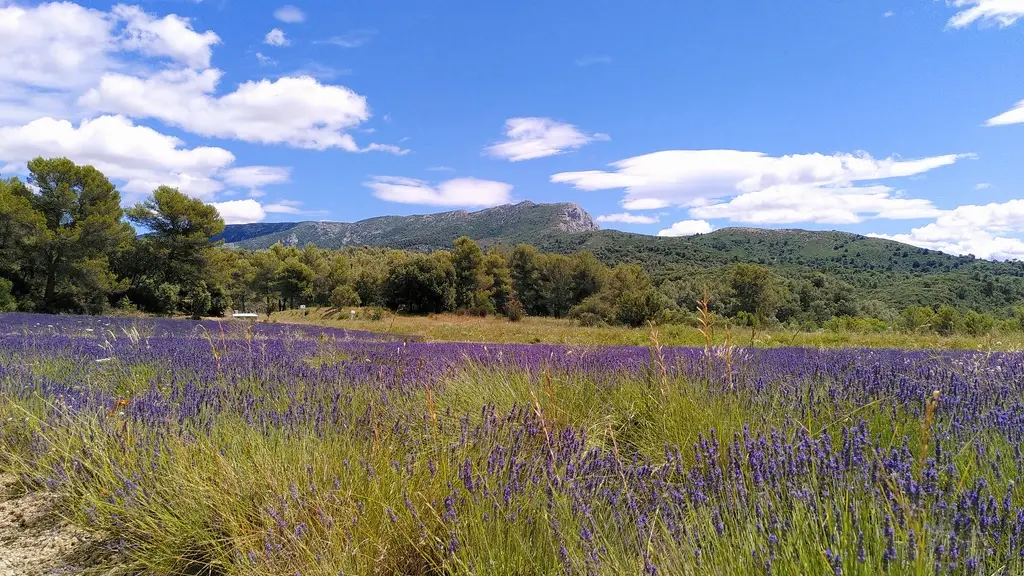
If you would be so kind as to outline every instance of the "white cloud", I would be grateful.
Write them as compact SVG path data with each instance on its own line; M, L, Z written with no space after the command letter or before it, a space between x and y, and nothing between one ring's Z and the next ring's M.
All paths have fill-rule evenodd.
M69 3L49 3L30 8L0 3L0 66L0 81L54 89L63 89L87 84L114 65L109 54L116 50L116 42L112 35L114 21L108 14Z
M286 46L291 43L286 37L285 33L281 29L275 28L265 34L264 43L276 47Z
M614 162L612 171L595 170L554 174L551 182L568 183L581 190L626 189L622 205L628 209L656 209L671 205L692 206L691 215L698 218L741 217L746 221L771 222L773 217L785 222L825 220L830 221L855 221L851 214L871 214L907 218L910 213L935 215L927 201L904 199L892 195L890 189L882 187L856 187L855 182L910 176L951 164L970 155L948 155L909 160L895 158L875 159L866 153L825 155L816 153L772 157L756 152L728 150L667 150ZM806 212L808 205L816 206L817 213ZM731 198L731 202L713 203L720 198ZM839 206L828 203L840 195ZM797 219L802 212L815 218ZM753 211L765 211L766 215L758 216Z
M303 22L305 19L305 15L301 9L291 5L284 5L276 10L274 13L275 18L280 21L293 24Z
M386 152L400 156L404 156L411 151L396 145L372 143L367 146L357 151L362 152L366 152L379 151Z
M604 215L600 215L595 219L599 222L637 224L652 224L658 222L659 218L657 217L641 215L635 215L627 212Z
M820 187L812 185L781 185L739 195L727 202L694 207L690 209L690 215L697 218L714 219L727 219L738 222L761 224L786 224L802 222L837 224L856 224L867 218L910 219L937 217L941 213L929 200L900 198L894 195L893 189L885 186L857 187Z
M1014 107L1007 111L986 121L986 126L997 126L1024 123L1024 100L1020 100Z
M883 14L884 19L885 18L890 18L894 16L895 16L895 12L891 10L887 11Z
M146 127L133 124L129 119L119 116L103 116L83 121L77 126L66 120L42 118L21 126L0 127L0 172L24 172L26 163L35 156L52 157L66 156L78 164L92 165L116 182L122 182L120 189L129 197L145 195L162 185L174 186L193 197L207 198L224 189L225 183L232 186L251 187L282 183L288 180L290 169L283 167L255 166L231 167L235 160L234 154L222 148L214 147L186 148L181 140Z
M251 188L258 188L269 185L289 182L291 169L287 167L273 166L247 166L225 170L223 178L224 182L231 186Z
M951 4L961 10L950 19L947 25L954 28L963 28L976 22L984 24L996 24L1003 28L1013 24L1024 15L1024 0L952 0Z
M203 69L209 65L212 46L221 41L214 32L196 32L188 19L172 15L160 18L149 15L140 8L118 5L108 12L85 8L70 2L54 2L25 7L0 0L0 122L19 124L45 116L81 117L74 105L75 99L84 89L95 84L104 72L132 67L143 68L151 63L130 60L130 55L140 55Z
M124 181L123 191L136 194L147 194L160 185L174 186L194 196L206 197L224 187L214 176L234 162L235 158L229 151L214 147L184 148L182 141L144 126L134 125L129 119L119 116L102 116L96 119L83 121L77 128L70 121L41 118L22 126L0 127L0 160L8 165L2 171L23 171L25 162L37 156L52 157L65 156L80 164L91 164L111 178Z
M149 56L166 57L195 68L205 68L210 65L212 46L220 42L218 35L211 31L200 33L194 31L189 19L172 14L159 19L150 15L137 6L115 5L111 12L117 18L126 22L124 33L120 43L122 47L140 52Z
M709 223L703 220L685 220L675 223L669 228L660 230L657 235L663 237L673 237L688 236L696 234L705 234L710 232L714 229Z
M317 41L318 44L330 44L345 48L356 48L369 43L373 36L377 34L376 29L363 29L353 30L341 35L335 36L323 41Z
M300 208L302 203L300 202L285 200L283 200L276 203L265 205L262 208L268 213L275 213L298 214L304 213Z
M276 60L263 54L260 52L256 52L256 57L258 61L259 61L261 65L266 65L273 66L277 64Z
M609 139L607 135L601 134L588 135L581 132L573 125L557 122L549 118L530 117L510 118L505 124L506 140L486 148L485 152L492 156L517 161L539 158L560 154L572 149L577 149L593 141Z
M874 234L870 236L889 239L926 248L954 254L973 254L981 258L1004 259L1024 259L1024 241L1011 235L1024 232L1024 198L1000 203L992 203L985 205L964 205L942 213L935 221L924 226L912 229L909 233L892 235Z
M258 201L251 199L245 199L243 200L234 200L223 202L217 202L210 204L215 207L226 224L242 224L258 222L266 218L266 212Z
M622 207L628 210L654 210L668 207L670 204L664 200L654 199L637 199L633 200L626 200L622 202Z
M153 118L203 136L230 138L266 144L284 143L295 147L317 149L336 147L349 151L360 151L353 138L344 131L368 119L370 114L365 98L343 86L325 85L308 76L244 82L233 92L220 96L213 95L222 73L214 68L199 72L188 70L167 70L147 78L112 73L104 76L99 86L87 92L80 100L82 105L98 111L126 114L137 118Z
M979 183L975 185L974 189L977 190L982 190L991 188L992 185L989 183Z
M386 201L401 203L440 206L493 206L508 203L513 186L507 183L473 178L455 178L433 185L421 180L406 178L380 176L364 184L373 191L375 197Z

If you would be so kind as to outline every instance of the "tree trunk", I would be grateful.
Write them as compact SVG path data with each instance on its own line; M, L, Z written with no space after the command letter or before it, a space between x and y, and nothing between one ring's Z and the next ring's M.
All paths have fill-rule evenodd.
M44 307L47 311L53 311L53 302L55 298L55 292L56 276L58 257L50 256L47 260L47 276L44 294L44 299L43 303Z

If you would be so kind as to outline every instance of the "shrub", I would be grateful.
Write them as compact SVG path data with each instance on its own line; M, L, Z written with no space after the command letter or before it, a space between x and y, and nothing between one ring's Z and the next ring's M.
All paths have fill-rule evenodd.
M506 317L512 322L519 322L524 318L525 312L523 304L516 298L511 298L506 305Z
M13 287L13 283L6 279L0 277L0 312L7 312L14 311L17 306L16 300L12 294Z
M963 319L963 326L965 331L969 334L975 336L980 336L991 332L995 325L995 319L987 314L980 314L972 310L967 313Z
M329 301L331 305L336 308L355 307L361 305L361 299L358 293L353 286L347 284L343 284L334 288L330 295Z
M200 282L191 290L189 295L191 302L191 315L193 319L199 319L210 310L212 303L212 297L207 288L205 282Z
M607 324L601 316L590 312L583 312L577 315L576 320L581 327L597 327L604 326Z

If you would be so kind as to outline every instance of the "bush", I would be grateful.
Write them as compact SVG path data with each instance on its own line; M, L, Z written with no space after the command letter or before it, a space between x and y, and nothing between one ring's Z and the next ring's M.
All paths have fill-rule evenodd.
M342 284L333 289L330 295L329 301L331 305L336 308L357 307L361 305L361 299L358 293L352 285Z
M16 310L17 306L17 303L12 293L13 287L13 283L6 279L0 277L0 312L10 312Z
M992 331L995 325L995 319L987 314L980 314L972 310L967 313L963 319L963 326L965 331L972 336L979 336L987 334Z
M139 308L126 296L121 297L115 305L115 310L118 315L131 316L135 316L139 315Z
M212 297L208 290L204 282L199 282L191 291L189 295L191 302L191 317L198 320L209 311L212 304Z
M961 323L961 315L956 309L948 305L942 305L936 313L934 319L934 327L939 334L946 336L953 334L957 330Z
M176 284L164 283L156 287L153 296L155 307L155 312L159 314L172 314L176 311L179 298L180 288Z
M511 298L506 305L506 316L510 322L520 322L525 316L525 310L523 304L516 298Z
M583 312L577 315L576 320L581 327L599 327L607 325L607 324L602 317L591 312Z
M595 316L599 318L604 322L612 322L615 318L616 312L613 306L609 304L608 299L599 294L589 297L579 304L573 307L569 312L568 317L574 320L581 321L584 316Z

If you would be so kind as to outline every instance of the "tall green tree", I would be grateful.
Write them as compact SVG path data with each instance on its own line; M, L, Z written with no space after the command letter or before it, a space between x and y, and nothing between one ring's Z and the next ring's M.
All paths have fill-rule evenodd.
M290 258L275 272L275 285L278 292L287 303L289 307L294 307L296 299L302 299L311 295L315 274L312 268L295 258Z
M103 174L91 166L79 166L65 158L37 158L29 162L30 181L39 191L31 197L32 206L43 215L46 227L39 244L38 255L43 276L40 308L49 311L70 310L98 311L106 307L106 294L118 288L116 279L109 269L108 255L124 247L134 236L130 225L122 221L119 191Z
M496 312L507 315L509 311L509 304L516 299L516 295L507 260L501 253L491 251L485 256L483 264L484 274L488 277L490 285L490 295Z
M192 198L171 187L159 186L150 197L127 210L127 219L147 233L139 241L139 248L146 256L151 272L158 282L174 282L189 290L209 277L209 261L212 249L218 243L211 241L212 237L223 232L225 224L215 208L198 199Z
M747 264L738 264L733 266L729 274L729 284L732 294L732 306L730 312L734 315L741 313L752 316L762 323L774 317L776 309L783 297L782 292L785 288L781 284L780 280L769 270L763 266Z
M459 309L480 309L487 308L490 304L489 285L489 279L485 273L484 264L484 254L475 241L468 237L464 236L454 240L452 255L452 261L455 271L455 306Z
M415 314L438 313L453 310L455 303L455 269L447 254L434 254L428 255L416 254L393 267L388 275L384 288L385 300L390 308Z
M8 277L12 282L16 279L24 281L24 276L29 273L34 251L40 241L45 229L45 221L41 213L35 210L32 205L32 192L18 178L0 179L0 277Z
M528 314L537 315L546 313L544 303L540 292L541 273L539 263L539 254L533 246L521 244L515 247L511 255L509 262L510 273L515 291L519 300Z

